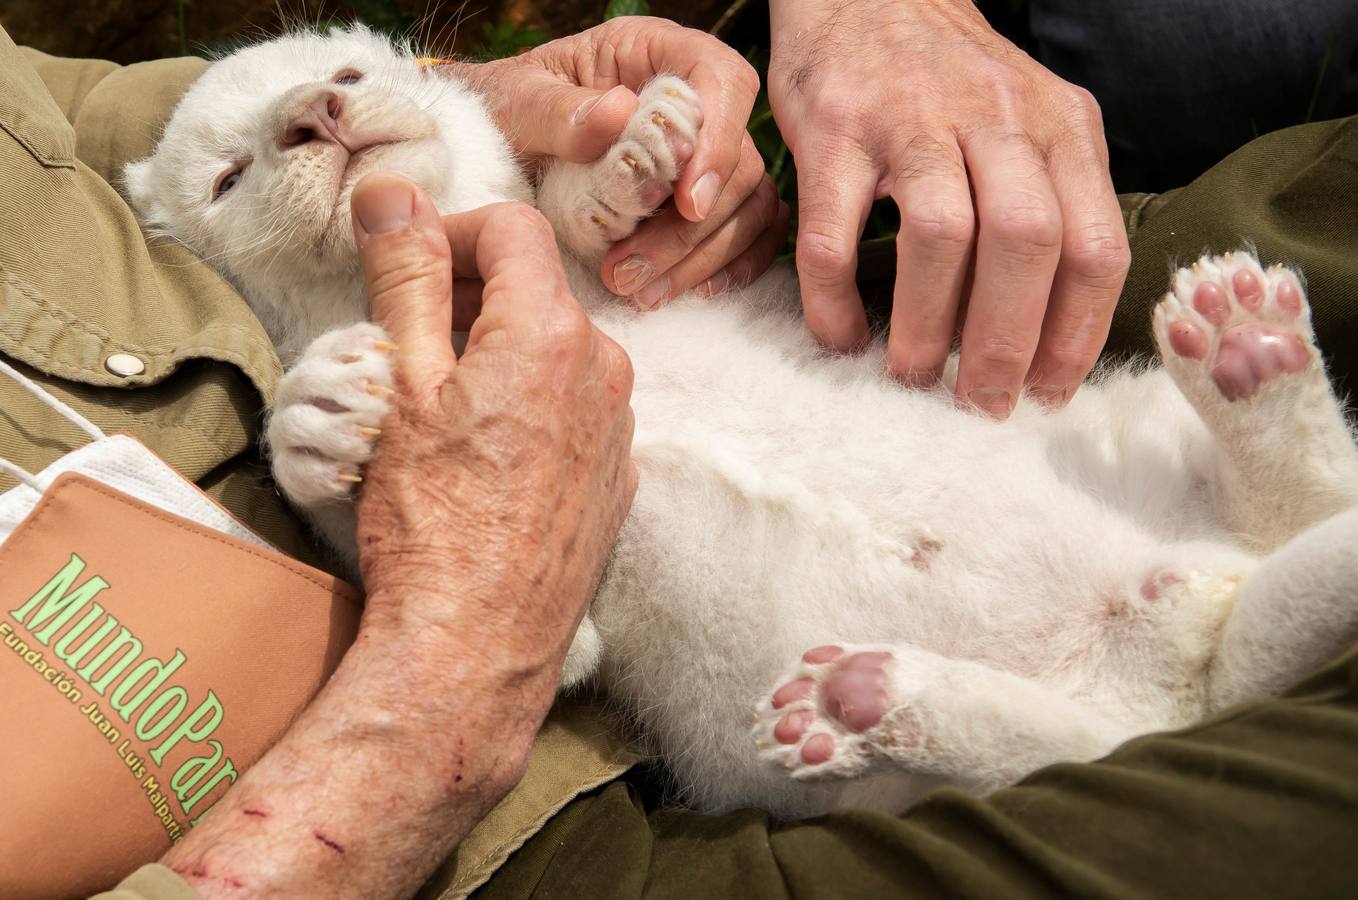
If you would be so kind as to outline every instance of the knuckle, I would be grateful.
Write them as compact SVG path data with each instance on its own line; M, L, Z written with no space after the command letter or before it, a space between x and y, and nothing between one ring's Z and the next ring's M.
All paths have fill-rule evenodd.
M747 189L759 186L765 175L766 169L762 158L754 146L747 133L742 145L742 151L732 178Z
M820 131L833 137L846 138L859 138L865 130L864 115L862 107L861 92L850 85L843 84L840 78L827 76L823 79L812 103L814 118Z
M759 92L761 85L761 81L758 71L743 57L733 51L724 43L717 41L718 44L734 55L732 76L741 89L753 95Z
M426 289L442 282L448 275L448 258L446 253L440 254L428 252L426 248L421 247L419 252L404 253L382 261L380 265L368 265L369 295L376 297L384 297Z
M560 300L552 305L543 320L544 336L553 352L563 357L572 357L589 347L593 339L592 331L593 327L583 309L569 297L563 296Z
M909 204L902 212L901 233L914 243L927 249L954 254L964 252L973 239L975 222L970 205L963 206L946 200Z
M1064 118L1075 126L1088 130L1102 132L1102 114L1100 105L1092 93L1083 87L1067 84L1068 103Z
M624 404L630 395L634 385L635 373L629 356L616 343L608 348L607 354L610 362L610 370L613 375L612 383L619 393Z
M653 238L655 252L648 254L658 271L667 270L689 256L701 242L705 235L701 227L705 223L692 223L685 221L679 221L672 227L667 227ZM637 250L644 246L639 242L632 249Z
M1038 367L1042 380L1057 384L1078 383L1092 369L1098 358L1099 352L1098 347L1089 342L1057 344L1043 349Z
M494 214L497 221L511 228L528 232L539 236L552 234L551 227L544 215L537 209L525 203L514 202L501 205Z
M796 245L796 255L798 266L804 277L825 282L838 282L854 275L854 262L849 242L838 236L821 231L804 228L798 235Z
M938 323L933 323L931 327L919 328L912 333L903 333L893 334L888 347L894 358L903 363L919 364L923 362L925 368L945 360L952 348L951 329L946 326L942 328L936 327Z
M970 348L964 344L963 353L979 364L985 373L1002 375L1023 371L1027 366L1032 354L1032 348L1012 337L1001 334L979 337Z
M993 208L990 212L988 230L998 246L1008 252L1024 255L1040 255L1058 250L1062 242L1062 224L1059 209L1047 199L1016 194Z
M1087 281L1102 282L1119 282L1126 276L1131 264L1130 246L1123 228L1104 224L1090 225L1081 230L1067 250L1070 265L1075 272Z

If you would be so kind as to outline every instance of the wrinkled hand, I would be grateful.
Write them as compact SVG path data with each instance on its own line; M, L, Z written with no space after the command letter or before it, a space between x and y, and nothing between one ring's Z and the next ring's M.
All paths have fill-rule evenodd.
M428 198L403 177L380 173L364 177L352 195L355 231L374 314L396 340L396 393L360 499L358 537L368 596L358 637L316 699L192 831L161 858L204 898L411 897L429 874L522 777L531 744L556 690L561 661L636 488L631 463L630 365L623 351L592 327L568 292L550 230L539 214L523 206L499 205L441 220ZM453 269L484 278L483 306L460 361L451 349Z
M612 248L602 262L601 276L607 288L628 297L667 276L666 299L694 287L706 295L752 280L769 266L785 240L789 211L780 201L745 127L759 87L759 77L740 55L713 36L652 17L615 18L583 33L546 44L514 58L458 67L458 73L487 95L499 125L522 154L588 162L602 155L637 107L636 91L654 76L667 73L684 77L701 97L704 117L693 156L676 185L673 204ZM622 264L635 258L647 263L618 270Z
M797 255L808 325L823 342L842 351L860 345L868 331L855 285L856 245L873 198L892 197L902 213L887 362L893 373L912 383L931 383L940 376L959 325L962 339L956 396L998 417L1007 416L1025 383L1044 402L1064 404L1091 369L1104 343L1129 261L1126 235L1111 181L1099 110L1090 94L1059 79L991 30L969 0L828 3L817 0L774 0L770 94L773 111L798 165L800 214Z
M629 406L632 372L624 351L592 325L569 292L550 227L538 212L524 205L502 204L440 219L427 197L396 175L366 177L354 194L353 207L372 311L395 343L396 396L366 473L358 524L359 558L369 595L366 619L387 617L432 633L456 622L458 646L485 654L484 669L499 684L521 682L543 714L554 691L562 660L635 492L638 475L629 459L634 420ZM482 278L481 308L460 359L451 350L453 271Z

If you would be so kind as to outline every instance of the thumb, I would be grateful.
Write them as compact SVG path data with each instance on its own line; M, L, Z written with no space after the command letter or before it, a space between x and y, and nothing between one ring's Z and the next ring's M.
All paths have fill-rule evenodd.
M639 101L633 92L623 85L617 85L605 91L570 84L545 71L518 74L509 93L497 112L500 126L520 152L534 156L552 156L574 162L590 162L600 157L616 138L638 106Z
M410 181L395 174L380 172L365 176L355 187L351 198L352 220L373 320L381 324L400 349L394 356L398 379L421 395L436 392L457 364L452 345L452 255L440 216L426 194Z

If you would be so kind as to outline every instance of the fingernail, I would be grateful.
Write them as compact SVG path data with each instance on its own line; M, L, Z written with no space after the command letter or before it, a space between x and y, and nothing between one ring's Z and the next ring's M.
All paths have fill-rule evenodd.
M379 185L357 192L352 201L352 211L362 231L367 235L386 233L409 226L413 218L414 193L409 184L401 180L385 180Z
M634 304L645 309L652 309L665 299L670 287L670 281L668 275L662 275L648 284L638 293L632 297Z
M892 373L898 382L910 388L923 389L931 388L941 380L938 373L932 370L923 370L909 369Z
M571 116L571 125L576 126L583 124L590 114L599 104L602 100L620 90L625 89L622 85L617 85L606 92L598 95L582 103Z
M705 219L710 212L719 194L720 187L718 175L714 172L708 172L698 179L691 191L691 198L696 215L701 219Z
M642 285L649 281L652 275L652 268L648 261L642 257L637 255L628 256L623 262L614 265L613 276L617 293L622 296L630 296Z
M986 412L999 417L1005 417L1012 411L1013 405L1012 395L1006 391L998 389L976 389L968 392L967 398L970 403Z
M696 290L697 296L708 299L727 290L731 282L730 275L723 269L702 283Z
M1073 393L1073 389L1069 387L1056 385L1037 385L1029 388L1029 394L1043 406L1058 408L1066 405Z

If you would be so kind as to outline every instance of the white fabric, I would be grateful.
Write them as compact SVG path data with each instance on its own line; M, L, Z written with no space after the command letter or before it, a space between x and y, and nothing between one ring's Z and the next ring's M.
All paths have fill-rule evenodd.
M32 477L43 491L64 472L76 472L166 511L262 547L270 546L237 522L194 486L139 442L127 436L115 435L91 443L62 457ZM0 495L0 542L6 539L39 501L42 492L22 483Z
M138 441L123 435L105 436L100 429L8 365L0 361L0 372L8 375L42 402L94 438L91 443L60 458L38 473L30 474L7 460L0 460L0 468L16 477L22 483L0 495L0 542L5 541L37 504L45 490L63 473L75 472L171 513L262 547L270 546L236 521L198 489Z

